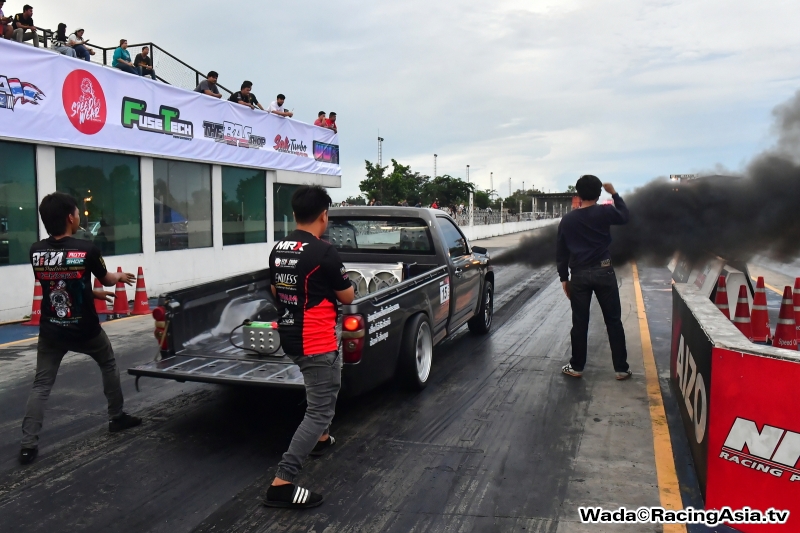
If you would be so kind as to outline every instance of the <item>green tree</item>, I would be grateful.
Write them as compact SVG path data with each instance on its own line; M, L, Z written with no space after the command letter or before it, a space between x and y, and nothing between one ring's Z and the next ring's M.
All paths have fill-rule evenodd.
M420 192L430 178L417 172L412 172L409 166L403 165L392 159L392 171L387 175L388 166L382 167L374 164L369 161L365 161L367 176L359 185L361 191L370 199L375 199L386 205L395 205L406 199L411 206L421 199Z
M569 185L566 190L566 193L570 193L575 194L577 193L576 188L574 185Z
M438 204L442 207L454 205L461 203L468 203L469 199L469 194L475 190L474 185L448 175L443 175L427 181L422 187L422 193L423 205L430 205L434 200L438 198Z
M347 204L352 205L366 205L367 202L363 196L359 195L360 196L351 196L349 197L345 200Z

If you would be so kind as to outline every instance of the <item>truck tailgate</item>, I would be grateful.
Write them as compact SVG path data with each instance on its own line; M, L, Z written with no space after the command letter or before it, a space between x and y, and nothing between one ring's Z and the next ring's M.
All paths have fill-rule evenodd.
M303 377L298 367L288 357L276 358L259 357L233 358L186 354L168 357L158 361L154 361L128 369L128 373L132 375L176 380L181 382L188 381L223 384L274 386L304 389Z

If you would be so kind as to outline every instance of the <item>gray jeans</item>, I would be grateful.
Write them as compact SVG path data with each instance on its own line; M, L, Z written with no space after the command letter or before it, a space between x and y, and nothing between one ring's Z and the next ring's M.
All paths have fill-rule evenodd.
M20 28L13 30L13 38L18 42L22 43L23 41L32 40L33 47L39 47L39 41L38 34L31 31Z
M45 406L55 381L63 357L69 351L86 354L93 358L101 369L105 396L108 401L108 414L109 420L119 417L123 412L123 396L120 384L120 378L111 344L105 332L101 331L99 335L87 341L79 342L60 342L39 338L37 352L37 366L33 387L28 400L22 426L23 438L21 444L23 448L36 448L38 444L38 436L43 423Z
M288 450L283 456L275 476L291 483L302 468L302 463L315 446L321 436L327 432L335 413L335 406L341 383L342 360L338 351L335 351L313 356L290 356L299 367L304 377L307 407L305 415L294 435Z

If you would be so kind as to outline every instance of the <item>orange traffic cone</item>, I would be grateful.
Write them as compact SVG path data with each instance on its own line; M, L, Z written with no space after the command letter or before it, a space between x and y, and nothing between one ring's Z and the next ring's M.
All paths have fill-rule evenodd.
M149 315L151 312L148 301L142 267L138 267L136 290L132 315Z
M742 284L739 291L735 313L733 321L736 326L748 339L752 341L752 331L746 287Z
M764 277L758 276L754 297L751 316L752 338L753 342L766 342L769 340L771 331L769 322Z
M113 308L113 314L120 316L125 316L129 315L129 311L127 295L125 285L122 281L118 281L115 288L115 300ZM119 266L117 272L122 272L121 266L120 268Z
M797 336L800 337L800 276L795 280L793 292L793 297L794 317L797 330Z
M794 316L792 293L792 287L786 285L784 292L774 339L773 346L796 351L798 350L796 328Z
M109 307L108 302L104 299L100 300L95 298L94 301L95 305L95 309L98 315L108 314L112 314L113 312ZM100 281L95 276L94 282L93 289L104 289L104 288Z
M724 276L720 276L718 282L717 290L715 298L715 303L719 310L723 313L726 318L730 319L730 313L727 294L726 283L726 279Z
M42 299L43 299L42 288L39 280L35 280L34 291L32 306L32 309L29 321L22 323L22 325L31 326L40 326Z

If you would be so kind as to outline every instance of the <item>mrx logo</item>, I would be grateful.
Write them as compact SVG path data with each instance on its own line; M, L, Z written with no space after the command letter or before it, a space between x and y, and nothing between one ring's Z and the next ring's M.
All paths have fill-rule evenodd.
M276 250L293 251L301 252L304 251L304 246L309 244L295 241L282 241L276 244Z
M204 137L214 139L215 141L243 148L252 148L256 149L263 148L266 144L266 138L252 134L252 127L226 121L221 124L208 121L203 121Z
M679 341L677 360L677 373L679 388L683 397L686 411L694 426L696 443L702 443L706 433L708 411L707 392L703 376L698 370L695 360L682 334Z
M193 139L193 125L190 121L179 120L180 110L162 105L159 109L158 115L146 113L147 103L143 101L128 97L123 97L122 104L122 126L131 129L136 125L140 131L167 134L179 139L189 140Z
M800 457L800 434L781 428L765 425L760 432L755 422L747 419L737 417L733 424L720 453L719 457L742 466L780 478L784 477L784 473L790 473L789 481L793 482L800 481L800 469L796 468Z

